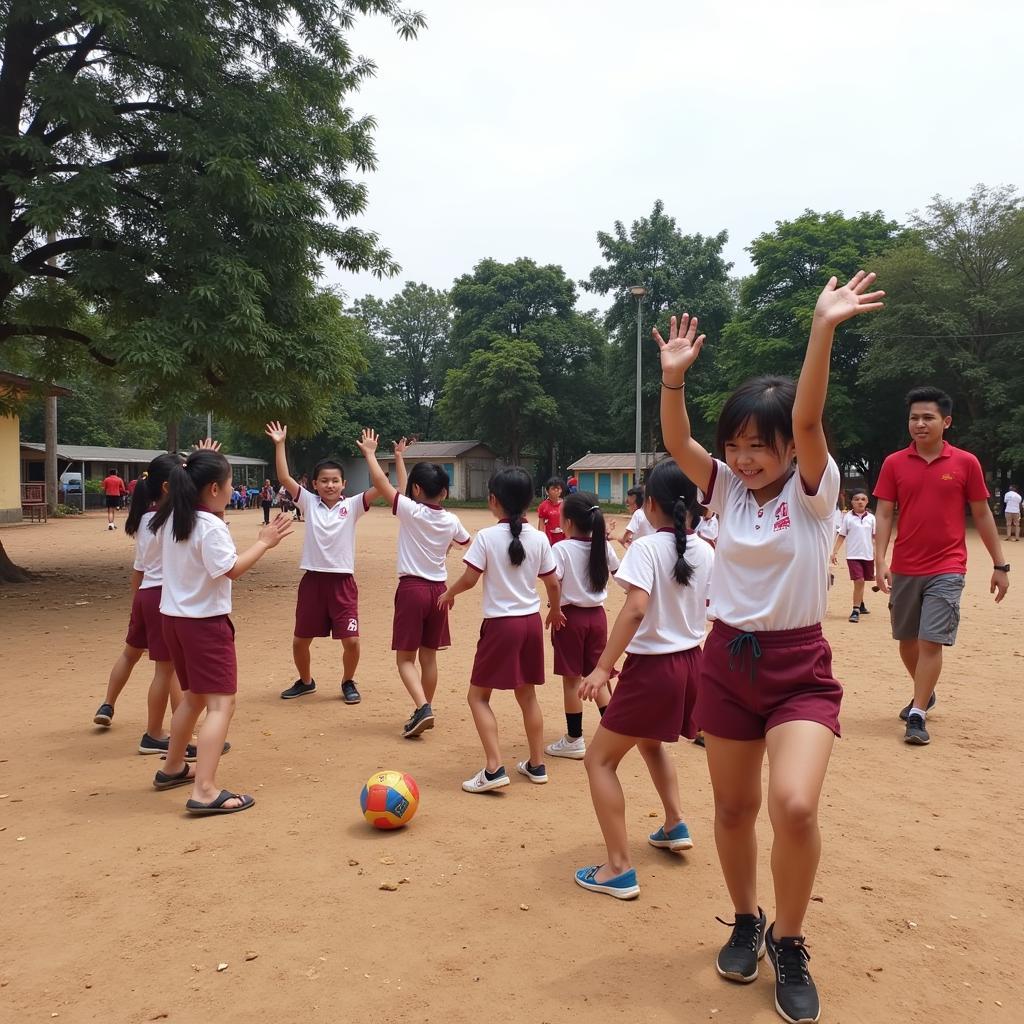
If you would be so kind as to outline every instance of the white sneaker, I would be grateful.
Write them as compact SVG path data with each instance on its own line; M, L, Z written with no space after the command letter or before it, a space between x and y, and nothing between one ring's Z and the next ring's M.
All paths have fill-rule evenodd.
M504 787L510 785L510 779L502 766L499 770L500 774L492 779L487 777L485 769L481 769L479 773L471 779L465 781L462 785L464 791L472 793L480 793Z
M115 525L112 523L108 523L107 529L108 531L112 531L116 529Z
M517 763L516 768L518 773L529 779L533 784L546 784L548 781L545 765L532 766L527 759Z
M545 752L551 756L582 760L585 756L586 748L583 736L571 740L567 735L563 735L560 739L545 747Z

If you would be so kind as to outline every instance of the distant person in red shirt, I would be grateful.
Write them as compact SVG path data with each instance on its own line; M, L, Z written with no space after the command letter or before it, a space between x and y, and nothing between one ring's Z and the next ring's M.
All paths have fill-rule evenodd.
M935 387L918 387L907 395L911 445L885 458L875 489L876 507L875 558L879 589L890 596L891 632L900 645L900 655L915 687L912 701L899 714L906 723L905 742L923 746L931 741L925 726L927 712L935 705L935 688L941 673L944 646L954 644L959 622L959 608L966 572L965 505L969 505L976 529L994 564L989 588L999 603L1008 591L1009 579L996 523L987 501L989 494L979 462L973 454L948 444L942 436L952 421L952 399ZM894 507L898 505L900 514L891 567L885 561L893 526Z
M565 489L565 483L559 478L553 477L546 482L547 498L541 502L538 508L538 528L544 531L549 541L553 545L565 539L565 534L561 526L561 507L562 499Z
M568 477L567 483L568 493L570 494L577 493L579 489L578 484L578 479L575 475Z
M116 530L115 517L116 510L121 507L122 499L128 492L124 480L119 476L114 468L110 468L107 475L102 482L108 521L107 531Z

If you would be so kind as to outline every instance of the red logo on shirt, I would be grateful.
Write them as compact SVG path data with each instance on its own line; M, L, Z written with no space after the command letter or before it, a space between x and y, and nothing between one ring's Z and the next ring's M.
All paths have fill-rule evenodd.
M339 503L339 517L343 518L347 517L348 513L348 507L343 501Z
M777 532L788 529L791 525L791 521L788 510L788 503L784 501L779 504L775 514L775 519L773 527L773 532Z

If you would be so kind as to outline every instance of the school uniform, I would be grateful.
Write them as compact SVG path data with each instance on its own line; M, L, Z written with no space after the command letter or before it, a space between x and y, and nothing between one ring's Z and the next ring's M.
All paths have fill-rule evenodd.
M647 518L642 508L638 508L633 514L627 526L627 530L631 535L632 540L655 534L655 529Z
M354 578L356 521L370 508L365 493L342 499L329 508L316 493L300 486L295 500L306 522L306 528L300 564L305 572L299 584L296 606L295 636L302 638L331 636L335 639L359 637L358 589Z
M544 534L523 522L519 538L524 548L525 556L521 564L515 567L508 556L512 534L507 519L480 531L474 538L464 558L464 563L483 574L483 620L471 675L471 683L476 686L494 689L515 689L523 685L539 685L545 682L543 625L540 615L540 598L536 589L536 579L554 573L556 568L551 546Z
M687 586L677 583L673 574L677 559L675 531L665 527L633 542L626 551L614 580L625 589L637 587L649 595L646 614L625 651L627 655L601 725L617 734L666 742L676 742L681 734L691 739L696 735L694 708L701 663L700 645L705 633L706 593L716 554L711 547L689 532L685 558L694 569Z
M163 625L160 609L163 575L161 539L148 528L155 514L155 508L144 513L140 520L136 539L136 549L133 569L143 573L142 581L134 594L125 644L136 649L147 650L149 661L170 661L170 653L163 636Z
M838 531L839 535L845 537L846 557L851 581L871 581L875 580L874 567L874 540L876 529L875 515L867 511L860 515L850 511L844 515Z
M719 534L719 525L717 516L712 516L708 518L701 518L698 522L695 528L695 533L713 547L716 545Z
M182 689L199 694L234 694L237 690L237 668L233 625L230 618L232 607L232 581L226 576L237 560L236 548L225 521L212 511L197 508L195 525L188 540L175 541L171 520L166 521L160 532L163 578L160 611L163 617L163 634Z
M607 642L607 618L604 606L607 596L607 586L599 591L592 591L587 569L591 552L590 538L568 538L565 542L552 549L561 590L560 605L566 621L562 628L550 631L554 653L554 670L557 675L577 677L589 675L594 669ZM610 574L619 568L619 558L606 542L606 555Z
M418 502L396 492L391 512L399 521L398 556L399 583L395 595L392 646L394 651L415 651L422 647L436 650L450 646L450 638L447 607L438 609L438 599L445 590L447 577L446 554L452 542L465 547L470 541L470 535L457 517L439 505Z
M771 728L789 721L808 720L823 724L838 736L842 686L833 676L830 647L820 631L827 604L828 566L835 535L834 513L840 485L839 468L830 455L816 492L808 495L797 470L789 477L778 496L759 507L750 489L722 462L715 459L709 486L700 501L718 513L720 522L716 569L711 580L709 617L715 621L705 644L697 713L702 729L711 735L734 740L760 740Z

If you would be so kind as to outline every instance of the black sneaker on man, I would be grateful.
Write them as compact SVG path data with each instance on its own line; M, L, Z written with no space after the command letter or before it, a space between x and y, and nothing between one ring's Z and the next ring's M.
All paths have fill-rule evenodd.
M361 703L361 696L354 680L349 679L343 682L341 688L341 696L345 704L353 705Z
M906 722L913 707L913 700L901 710L899 716L902 721ZM935 706L937 701L935 692L933 691L926 708L926 712L930 712Z
M766 918L762 910L758 907L758 915L736 914L731 938L727 944L720 949L716 962L716 968L721 977L741 983L751 983L758 977L758 960L765 955L765 940ZM715 918L724 924L730 925L720 918Z
M930 743L930 737L925 726L925 719L919 714L913 713L908 716L905 733L905 742L912 745L926 745Z
M766 941L767 952L776 976L775 1005L778 1013L790 1024L814 1024L820 1018L820 1003L817 991L808 969L809 955L802 936L777 938L773 936L773 925L767 930Z
M434 716L429 701L416 709L403 728L403 737L408 738L416 737L426 730L434 728Z
M311 680L308 684L304 683L301 679L297 679L290 687L281 692L280 697L285 700L297 698L316 691L316 687L315 680Z

